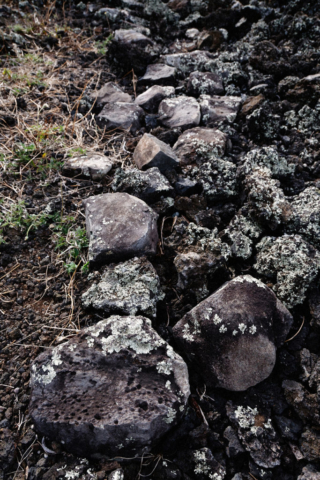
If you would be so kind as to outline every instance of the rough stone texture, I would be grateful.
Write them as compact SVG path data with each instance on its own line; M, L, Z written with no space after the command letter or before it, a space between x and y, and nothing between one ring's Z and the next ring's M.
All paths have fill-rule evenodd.
M238 190L237 167L233 163L214 156L212 156L209 162L203 164L198 167L194 167L190 172L190 176L201 184L205 197L212 201L225 200L234 197L238 194Z
M206 384L212 386L216 381L218 386L233 391L242 391L260 382L269 376L273 369L276 359L276 347L283 343L294 319L267 286L249 275L237 277L224 285L212 295L200 303L187 314L174 326L173 331L174 336L188 357L190 361L198 366L202 373Z
M263 231L260 225L255 222L249 217L245 217L240 211L230 222L227 228L223 232L222 239L230 244L232 256L238 258L245 260L252 256L254 242L258 240Z
M158 240L157 223L157 214L143 201L126 193L112 193L90 197L84 201L85 209L87 234L89 238L89 259L92 264L99 265L136 256L152 255L156 253Z
M237 428L239 437L244 447L249 453L251 457L258 466L265 468L273 468L280 465L282 452L277 435L271 423L271 419L260 413L257 408L252 408L249 406L234 406L231 401L227 403L227 413L230 419Z
M184 74L186 75L198 70L198 71L202 71L207 69L206 67L208 63L213 56L204 51L196 50L197 51L182 53L169 54L161 56L161 61L170 66L174 67Z
M175 91L174 87L169 86L165 87L157 85L154 85L140 95L135 99L135 103L141 107L145 110L151 113L157 113L159 105L163 99L170 97L174 95Z
M83 457L100 452L108 456L119 455L138 454L150 450L158 440L174 426L182 416L189 394L188 371L185 363L161 337L152 328L151 321L143 317L125 317L113 316L90 327L83 329L81 334L67 342L43 353L34 361L31 371L31 381L32 391L29 411L38 433L51 439L63 443L66 450Z
M187 91L189 95L199 96L203 94L208 95L224 95L224 89L221 76L220 76L210 72L194 72L190 75L187 86Z
M161 199L161 197L174 197L175 193L174 189L170 184L166 177L160 173L159 168L154 167L144 171L146 172L136 169L124 170L120 168L116 170L113 181L111 185L112 190L116 192L125 192L135 196L143 200L149 204L157 201Z
M179 159L171 147L151 134L145 133L134 150L133 159L139 169L144 169L153 167L157 167L162 172L177 167L179 164Z
M101 274L97 273L92 275L90 280L95 280L88 290L82 295L82 303L85 308L92 308L105 314L140 315L144 315L150 318L156 318L158 302L164 298L160 285L160 280L152 264L145 258L135 258L123 263L111 265L105 268Z
M215 129L197 127L186 131L178 138L178 139L173 148L173 149L179 158L182 165L187 165L195 162L200 164L205 162L206 160L210 160L213 155L219 157L224 155L227 143L227 135L219 130Z
M298 480L320 480L320 471L316 470L316 469L313 465L309 464L303 468L302 471L301 475L296 479Z
M107 103L114 103L118 102L127 103L132 103L133 101L132 97L128 94L123 91L118 85L113 82L107 82L99 91L92 93L91 97L96 100L96 104L99 108L103 106Z
M261 93L260 95L248 97L244 102L241 109L241 114L243 115L247 115L249 114L262 103L265 99L265 98Z
M320 420L319 405L318 401L317 394L312 394L307 391L301 384L295 381L291 380L285 380L282 385L285 395L287 401L294 409L300 418L304 421L312 424L319 427L320 425Z
M244 156L242 165L239 168L239 174L245 176L252 173L256 167L263 167L267 168L271 171L273 178L280 178L285 177L294 173L296 166L293 164L288 164L286 157L279 156L278 152L275 146L268 147L256 148L249 152Z
M95 181L105 178L108 173L111 169L113 165L112 159L111 161L109 157L96 153L97 154L92 154L75 157L66 160L63 166L62 173L66 176L71 177L86 178L90 178Z
M240 442L236 432L235 431L231 426L228 426L224 432L224 435L223 433L224 438L228 440L228 447L226 448L226 452L228 457L231 458L237 457L244 453L245 451Z
M227 96L221 97L217 96L201 95L200 98L201 116L201 120L204 125L209 127L216 126L220 123L225 121L228 123L233 123L236 118L242 101L241 97L231 96Z
M176 72L176 69L167 65L157 63L159 64L153 64L148 66L144 75L139 80L139 84L144 85L174 85Z
M144 117L144 112L142 108L132 103L122 103L118 102L113 104L106 104L100 113L96 117L97 124L102 128L106 128L106 130L121 129L127 130L134 134L141 128Z
M306 242L298 235L284 235L281 237L264 237L256 247L258 251L256 264L254 266L258 273L274 281L273 289L279 298L289 308L302 303L305 299L307 291L310 285L317 276L320 268L320 253L312 246Z
M286 231L289 233L297 233L314 246L318 248L320 247L320 190L315 187L308 187L298 195L294 197L291 203L292 214L286 226Z
M174 183L174 188L177 194L181 196L187 195L188 196L197 193L201 190L201 188L197 181L194 181L186 177L179 177L177 181L177 182Z
M13 433L7 428L1 428L0 431L0 474L7 471L11 468L14 461L16 448Z
M180 96L172 99L164 99L159 106L159 120L165 127L172 128L180 127L185 130L189 128L196 127L200 122L200 107L198 103L194 98L185 96Z
M210 449L206 447L200 449L193 452L193 471L197 479L206 479L221 480L225 479L226 471L225 467L220 464L213 455Z
M305 458L309 461L319 461L320 455L320 435L317 431L307 428L301 436L300 444L301 450Z

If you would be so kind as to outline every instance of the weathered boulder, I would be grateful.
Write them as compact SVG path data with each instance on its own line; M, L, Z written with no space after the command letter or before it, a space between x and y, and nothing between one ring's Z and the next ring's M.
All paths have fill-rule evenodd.
M182 133L173 147L173 149L179 158L182 165L187 165L195 162L199 163L203 163L214 155L219 157L224 155L227 143L227 135L219 130L215 129L196 127Z
M165 127L172 128L180 127L185 130L189 128L196 127L200 122L200 107L198 103L194 98L185 96L180 96L172 99L165 99L160 103L158 112L159 114L159 120Z
M161 61L167 65L174 67L182 73L186 75L191 73L195 71L202 71L207 69L208 62L214 57L210 54L204 51L198 50L190 52L180 53L168 54L161 56Z
M314 187L309 187L293 198L291 205L292 213L286 225L286 231L289 233L298 233L309 242L313 245L318 248L320 247L320 193L318 188Z
M249 275L239 276L225 284L213 294L195 307L174 326L173 333L175 338L192 363L200 369L207 385L212 385L217 383L219 387L234 391L242 391L262 381L269 376L273 369L276 359L276 347L283 343L290 328L293 320L291 315L268 287L258 280Z
M166 144L151 134L145 133L139 142L133 154L133 159L139 169L157 167L162 172L177 167L179 164L179 159L173 151L170 146Z
M118 85L113 82L108 82L98 91L91 94L91 98L95 100L98 107L102 107L107 103L114 103L118 102L125 103L132 103L133 101L132 97L128 94L124 92Z
M209 72L200 72L196 71L191 73L188 82L187 87L187 91L189 95L199 96L203 94L208 95L224 95L224 89L222 79L219 75Z
M92 308L104 314L139 315L144 315L150 318L155 318L156 316L158 302L164 298L160 285L160 280L152 264L145 258L134 258L123 263L115 264L109 266L104 269L102 273L97 272L91 276L91 280L95 280L88 290L82 295L82 303L85 308Z
M69 177L87 178L91 178L93 180L100 180L106 176L113 166L113 162L109 159L111 158L101 154L95 153L92 154L74 157L67 159L64 164L62 170L62 174Z
M127 130L134 134L141 128L144 117L144 112L142 108L135 104L131 103L125 103L117 102L113 104L107 103L102 110L96 117L96 121L99 126L107 130L120 129Z
M236 118L242 102L241 97L231 96L227 96L221 97L217 96L201 95L200 98L201 115L202 123L206 126L212 127L217 125L220 123L225 121L229 123L233 123Z
M158 240L157 223L157 214L143 201L126 193L111 193L89 197L84 201L85 209L87 234L89 238L89 260L92 265L99 265L109 263L116 260L124 260L131 257L137 256L152 255L156 253Z
M158 63L159 64L153 64L148 66L145 73L139 80L139 85L174 85L176 72L176 69L167 65Z
M255 168L259 167L263 167L267 168L271 171L272 177L277 178L281 178L286 177L294 173L296 166L287 162L287 158L279 155L276 146L267 146L269 147L256 148L252 150L245 155L243 159L242 164L239 168L239 174L244 177L247 175L252 173Z
M135 99L135 103L141 107L145 110L151 113L157 113L159 105L163 99L170 97L175 93L174 87L169 86L165 87L157 85L154 85L140 95Z
M234 197L238 194L238 187L237 168L234 163L212 155L209 160L194 168L190 172L191 178L197 180L202 187L205 197L212 201L219 201Z
M149 449L178 422L182 415L189 395L189 387L187 365L155 331L151 325L151 321L143 317L127 317L113 316L90 327L83 329L81 333L67 342L43 353L34 360L31 371L31 382L32 390L29 411L38 434L62 443L66 450L78 456L86 457L101 452L108 456L141 454Z

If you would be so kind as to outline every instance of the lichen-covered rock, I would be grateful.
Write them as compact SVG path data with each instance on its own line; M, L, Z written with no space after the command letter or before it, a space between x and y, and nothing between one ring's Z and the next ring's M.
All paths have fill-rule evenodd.
M195 162L201 164L210 159L214 156L219 157L224 155L228 139L227 140L227 135L219 130L215 129L197 127L186 131L178 138L178 139L173 148L173 149L179 158L182 165L187 165Z
M173 329L174 336L191 362L199 368L207 385L212 385L217 383L219 387L234 391L242 391L262 381L270 375L274 367L276 359L276 347L283 343L290 328L293 320L291 315L267 286L249 275L239 276L225 284L213 294L195 307L176 324Z
M320 254L314 247L305 241L298 235L284 235L278 238L272 237L264 237L256 247L258 251L256 264L254 266L258 273L274 281L273 289L277 295L289 309L301 303L305 300L307 291L310 285L317 276L320 269Z
M188 82L187 87L187 91L189 95L199 96L204 94L207 95L224 95L224 89L221 77L215 73L207 72L200 72L196 71L191 73Z
M179 159L171 147L151 134L145 133L134 150L133 159L139 169L144 169L153 167L157 167L162 172L177 167L179 164Z
M104 106L102 110L96 117L97 124L101 127L107 130L120 129L127 130L134 134L141 128L144 117L144 112L142 108L135 104L131 103L125 103L117 102L112 104L108 103Z
M194 450L192 459L194 468L193 471L197 479L202 480L212 479L213 480L223 480L226 474L226 470L224 466L219 462L216 459L209 448L205 447L195 451Z
M202 186L205 197L212 201L221 200L225 200L234 197L238 194L237 166L229 161L212 156L209 162L204 163L198 167L194 167L190 172L190 176L198 181Z
M280 126L280 122L281 118L280 115L273 113L270 106L269 106L264 103L261 107L255 109L251 114L247 115L246 120L251 137L253 137L259 141L275 141L278 135Z
M223 122L232 123L234 122L237 116L242 101L241 97L231 96L226 96L222 97L218 96L200 95L201 119L204 125L209 127L216 126Z
M78 456L86 457L101 452L109 456L117 455L122 456L138 454L150 450L158 440L174 426L182 416L189 394L188 371L185 363L161 337L152 328L151 321L143 317L127 317L113 316L90 327L83 329L81 333L68 342L48 350L36 358L31 369L31 382L32 390L29 411L38 433L63 444L66 450Z
M123 170L122 168L118 168L115 173L111 187L114 192L125 192L131 195L133 195L141 199L149 204L157 201L161 199L161 197L174 197L175 193L174 189L164 175L162 175L159 169L155 167L143 171L137 169Z
M90 178L95 181L100 180L106 177L106 176L112 168L113 164L112 160L108 157L101 154L96 153L92 154L86 155L69 158L64 164L62 170L63 175L70 177L86 178Z
M159 116L159 120L165 127L172 128L176 128L181 127L183 130L198 126L200 122L200 107L198 103L194 98L185 96L180 96L169 99L165 99L160 103L158 112Z
M240 405L235 406L230 401L227 406L227 413L231 421L237 428L239 437L243 446L257 465L264 468L274 468L281 464L281 460L282 450L280 446L278 437L271 423L271 419L260 413L258 409Z
M132 103L133 101L132 97L128 94L124 92L118 85L113 82L108 82L99 90L90 96L95 100L98 107L102 107L107 103L114 103L118 102L127 103Z
M262 227L258 223L253 221L250 217L246 217L239 212L231 221L228 226L223 232L222 240L230 244L232 255L233 257L245 260L251 257L253 250L253 245L260 237L263 231Z
M309 464L303 468L302 471L301 475L296 479L298 480L320 480L320 471L315 468L312 464Z
M239 440L239 438L235 430L230 426L228 426L224 432L224 435L223 433L224 438L228 440L228 445L226 449L226 453L229 458L233 458L238 457L244 453L245 451L241 444Z
M91 308L107 315L113 314L130 315L144 315L150 318L156 318L158 302L164 298L160 285L160 280L152 264L145 258L135 258L126 262L118 264L111 265L105 268L101 274L97 273L92 275L91 280L95 280L88 290L82 295L82 303L85 308Z
M318 431L307 428L302 434L300 441L301 450L305 458L309 461L318 461L320 457L320 435Z
M213 55L201 50L197 50L192 52L179 53L163 55L160 59L167 65L174 67L178 70L185 75L189 74L195 71L199 71L208 70L207 65L213 57Z
M291 380L285 380L282 384L287 402L292 406L300 418L304 421L312 424L319 427L320 423L319 405L317 395L310 393L299 383L295 381Z
M139 84L144 85L174 85L176 72L176 68L163 64L158 63L156 64L148 65L145 74L139 80Z
M175 91L174 87L169 86L165 87L157 85L154 85L147 90L143 93L138 96L135 100L135 104L139 105L141 107L145 110L151 113L157 113L159 105L163 99L170 97L174 95Z
M253 172L255 168L260 167L264 167L269 169L272 173L272 177L276 178L280 178L285 177L294 173L296 166L288 163L286 157L282 156L279 156L277 149L273 145L268 147L256 148L247 153L244 157L242 165L239 168L239 173L245 177Z
M84 201L85 209L87 234L89 238L89 260L92 265L100 265L112 262L116 260L124 260L131 257L138 256L151 255L155 254L158 242L157 219L157 214L143 201L126 193L112 193L93 196L88 198Z
M293 197L291 204L292 213L286 227L287 233L296 233L300 235L313 245L319 248L320 246L320 190L315 187L308 187L297 196Z

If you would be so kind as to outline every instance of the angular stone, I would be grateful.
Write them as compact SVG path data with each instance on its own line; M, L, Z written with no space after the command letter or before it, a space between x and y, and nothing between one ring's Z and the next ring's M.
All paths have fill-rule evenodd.
M320 457L320 436L319 432L308 428L307 427L301 436L300 442L301 450L305 458L309 461L314 461L318 462Z
M214 57L208 53L200 50L196 50L192 52L169 54L161 56L161 61L166 64L176 68L184 74L189 74L195 71L201 71L205 70L208 63Z
M242 447L238 437L234 429L230 426L228 426L225 431L223 435L225 439L227 439L229 443L227 449L226 447L226 452L228 457L231 458L239 457L241 455L245 452L244 448Z
M276 347L283 343L290 328L293 320L291 315L267 286L249 275L239 276L225 284L212 295L200 303L187 314L174 326L173 331L174 336L188 357L201 371L206 385L212 385L217 382L219 387L234 391L242 391L261 382L271 374L276 360Z
M96 106L101 107L108 103L114 103L118 102L125 103L132 103L133 101L132 97L128 94L122 91L118 85L113 82L108 82L98 91L93 93L90 97L96 100Z
M164 298L160 285L160 280L152 264L145 258L134 258L123 263L111 265L105 268L101 274L97 272L94 276L95 281L90 287L82 296L82 303L84 308L97 310L103 314L140 315L144 315L150 318L156 318L158 302Z
M320 198L319 189L315 187L308 187L298 195L293 197L291 204L292 213L286 226L286 231L289 233L298 233L309 242L319 249L320 245Z
M238 189L237 168L235 164L217 157L213 156L205 163L203 163L197 167L193 168L190 173L192 177L200 183L203 189L205 198L211 201L217 201L224 200L235 197L238 193Z
M220 97L218 96L201 95L200 97L201 115L202 121L205 126L209 126L211 127L225 121L229 123L233 123L236 118L242 102L241 97L229 96Z
M309 464L303 468L302 471L301 475L296 479L298 480L320 480L320 471L315 468L312 464Z
M301 384L295 381L291 380L285 380L282 384L287 402L292 406L298 415L304 422L308 422L318 427L320 426L320 419L319 406L318 401L317 394L312 394L307 391Z
M187 87L187 91L189 95L199 96L203 94L210 95L224 95L224 89L222 79L219 75L209 72L200 72L196 71L191 73L188 82Z
M197 127L186 131L179 137L179 139L172 148L179 158L182 165L186 165L197 162L203 163L214 155L219 157L224 155L227 142L227 135L216 129Z
M287 177L294 173L296 166L287 162L287 158L283 156L279 156L277 149L274 145L269 147L255 148L249 152L244 156L242 165L239 168L239 174L244 177L251 173L257 167L263 167L267 168L271 171L272 177L276 178L280 178Z
M248 97L243 104L241 111L241 114L246 115L250 114L250 113L264 101L265 97L261 94L260 95Z
M179 166L179 160L171 148L171 147L152 135L147 133L145 133L139 142L133 154L133 160L140 170L153 167L157 167L162 172Z
M66 450L78 456L85 457L101 452L108 456L123 456L139 454L149 450L177 423L183 414L189 394L188 372L186 364L160 336L152 328L150 320L143 317L127 317L113 316L83 330L68 342L46 351L36 358L31 368L31 382L32 390L29 411L38 434L62 443Z
M178 195L184 196L185 195L189 196L190 195L197 193L201 190L200 185L195 181L188 178L183 177L179 177L177 181L174 185L174 188Z
M100 113L96 117L97 124L102 128L106 128L106 130L120 129L127 130L134 134L141 128L144 116L144 112L142 108L132 103L122 103L118 102L113 104L106 104Z
M138 83L142 85L174 85L176 72L176 68L163 64L156 64L148 65L147 69L144 75L140 78Z
M157 221L157 214L143 201L126 193L111 193L90 197L84 200L86 219L87 234L89 237L89 259L92 265L100 265L137 256L152 255L156 253L158 240Z
M87 178L91 178L93 180L100 180L105 177L111 169L113 165L113 163L110 158L101 154L96 153L94 154L84 155L67 159L63 166L62 170L62 174L69 177Z
M150 88L140 95L135 99L135 103L141 107L145 110L151 113L157 113L159 105L162 100L171 96L174 95L175 91L174 87L169 87L171 86L166 87L155 85Z
M197 126L200 122L200 107L198 103L194 98L185 96L180 96L175 98L169 99L164 99L160 104L158 114L159 112L159 121L165 126L169 128L174 128L181 127L183 130Z

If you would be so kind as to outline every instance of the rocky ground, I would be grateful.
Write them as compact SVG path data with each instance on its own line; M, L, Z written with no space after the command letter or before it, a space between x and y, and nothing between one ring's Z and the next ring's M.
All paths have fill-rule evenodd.
M117 0L84 2L31 0L19 1L0 1L0 366L0 480L100 479L263 480L320 480L320 287L320 132L320 3L315 1L238 0Z

